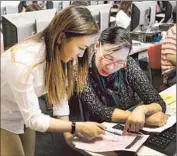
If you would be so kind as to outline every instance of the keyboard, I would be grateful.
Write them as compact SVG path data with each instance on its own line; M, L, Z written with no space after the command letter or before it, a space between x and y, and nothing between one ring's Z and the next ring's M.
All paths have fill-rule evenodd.
M173 126L169 128L158 134L152 133L148 134L150 135L146 142L143 144L146 146L157 151L159 151L159 152L164 154L168 156L175 156L176 154L176 124L173 125ZM111 128L113 128L121 130L123 130L124 126L119 124L116 124L116 125ZM145 131L140 131L143 132Z
M158 134L151 134L150 136L144 144L146 146L162 153L167 155L168 156L175 156L176 154L176 124L173 125L173 126Z

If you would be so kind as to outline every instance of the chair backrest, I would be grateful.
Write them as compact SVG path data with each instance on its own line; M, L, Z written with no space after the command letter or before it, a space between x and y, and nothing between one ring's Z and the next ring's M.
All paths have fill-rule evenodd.
M161 69L161 43L159 44L154 45L150 47L149 47L148 51L149 63L151 69Z

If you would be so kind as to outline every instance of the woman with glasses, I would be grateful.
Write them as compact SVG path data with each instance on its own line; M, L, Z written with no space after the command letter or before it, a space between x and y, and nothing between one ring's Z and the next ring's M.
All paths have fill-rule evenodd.
M77 92L81 93L86 83L86 80L88 68L88 56L90 51L90 47L94 44L99 33L99 29L90 11L84 7L78 6L72 6L64 9L55 16L45 30L15 45L6 51L1 56L1 135L1 148L0 155L5 156L9 155L18 156L33 156L35 147L35 131L44 132L65 132L65 138L68 139L72 137L71 133L78 136L89 140L102 134L104 134L104 125L94 122L77 122L63 121L68 119L69 112L68 99L72 96L74 85L77 85ZM46 94L46 100L53 108L53 117L51 117L42 113L39 104L38 97L45 94ZM77 84L74 84L73 71L73 62L75 58L77 65Z
M108 28L101 33L99 40L96 47L96 52L93 56L88 76L87 85L81 97L82 102L89 113L89 120L101 122L107 121L108 122L126 122L124 133L128 130L133 131L139 131L145 124L153 126L160 126L165 125L168 117L164 114L166 110L166 106L164 102L148 80L146 76L140 68L133 59L129 56L132 46L132 41L130 35L126 29L119 27L112 27ZM130 109L134 108L133 111Z

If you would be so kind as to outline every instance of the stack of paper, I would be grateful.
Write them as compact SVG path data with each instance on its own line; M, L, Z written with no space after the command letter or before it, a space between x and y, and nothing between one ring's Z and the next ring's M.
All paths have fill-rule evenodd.
M132 151L136 152L147 139L149 135L144 135L122 136L115 135L108 132L106 132L105 135L100 136L100 138L97 138L90 142L83 142L79 140L74 140L75 147L84 150L94 152L105 152L114 151L123 150Z
M165 103L166 103L167 107L166 114L170 116L176 116L176 96L173 96L163 93L161 94L160 94Z
M161 96L164 101L167 105L169 105L176 101L176 97L174 96L173 96L166 94L161 94Z

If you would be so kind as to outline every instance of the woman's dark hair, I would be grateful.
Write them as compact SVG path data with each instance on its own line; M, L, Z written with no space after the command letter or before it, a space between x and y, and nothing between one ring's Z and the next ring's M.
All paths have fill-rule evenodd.
M42 10L40 6L38 4L34 3L32 4L31 4L27 6L26 7L26 11L24 12L30 12L35 11Z
M132 41L130 33L125 29L121 27L115 26L107 28L103 31L102 32L99 39L99 43L100 41L102 45L107 44L111 44L118 45L118 46L115 50L117 49L118 50L125 47L129 48L131 52L132 45Z
M74 1L70 4L72 5L83 6L88 6L90 4L85 0L82 0L78 1Z

